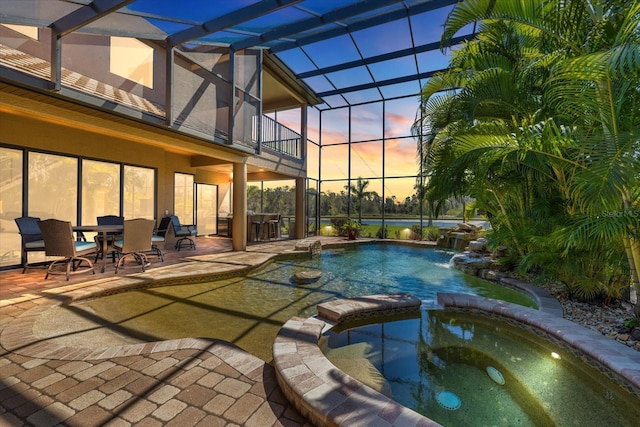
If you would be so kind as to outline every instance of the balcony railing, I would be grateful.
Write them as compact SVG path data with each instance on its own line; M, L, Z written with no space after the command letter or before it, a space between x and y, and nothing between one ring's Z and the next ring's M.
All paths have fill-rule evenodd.
M298 133L267 116L263 115L262 118L261 128L262 140L262 147L267 148L276 152L297 158L301 158L301 145L302 137Z

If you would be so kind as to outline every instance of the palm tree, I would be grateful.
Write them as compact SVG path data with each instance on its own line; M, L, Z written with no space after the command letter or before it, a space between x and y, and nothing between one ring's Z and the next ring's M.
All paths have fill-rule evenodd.
M457 31L467 25L480 22L478 38L464 45L452 55L450 71L434 77L424 88L418 119L414 125L414 132L420 139L423 167L429 174L429 186L451 195L466 193L478 199L478 206L491 214L496 235L507 239L521 260L536 246L534 236L554 236L557 249L564 253L591 252L609 244L627 250L628 271L639 291L640 253L638 215L640 204L638 182L640 145L637 131L640 120L639 96L640 54L639 32L640 6L638 1L606 1L572 0L561 2L542 0L499 2L491 0L469 0L454 7L445 25L442 45L446 46Z
M356 201L358 212L358 222L362 225L362 215L363 201L368 197L372 195L373 193L369 191L366 191L366 187L369 185L369 181L360 177L358 177L355 185L352 184L344 187L349 191L350 195L354 197Z

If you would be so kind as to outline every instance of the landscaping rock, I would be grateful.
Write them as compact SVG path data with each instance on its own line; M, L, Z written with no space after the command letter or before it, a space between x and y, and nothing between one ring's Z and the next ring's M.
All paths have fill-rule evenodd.
M322 246L320 240L310 239L304 239L295 243L294 250L297 251L305 251L310 252L312 256L315 255L319 255L322 251Z
M301 271L293 275L294 281L298 283L311 283L317 281L322 275L322 271Z

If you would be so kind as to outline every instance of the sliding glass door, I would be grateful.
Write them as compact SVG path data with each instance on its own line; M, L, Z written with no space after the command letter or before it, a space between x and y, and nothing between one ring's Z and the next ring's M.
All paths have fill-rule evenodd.
M217 185L201 184L196 184L196 215L199 235L210 235L217 234Z

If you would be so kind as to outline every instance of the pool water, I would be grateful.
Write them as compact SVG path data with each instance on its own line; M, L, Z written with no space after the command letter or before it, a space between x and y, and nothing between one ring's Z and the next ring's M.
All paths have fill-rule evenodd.
M275 261L249 276L226 279L203 283L159 287L125 292L56 308L37 322L39 337L63 344L71 342L98 345L109 345L190 337L208 337L222 339L235 344L268 362L272 359L271 350L274 338L282 325L293 316L309 317L316 314L316 305L334 299L376 294L406 292L424 300L435 300L437 292L455 292L492 297L529 306L535 305L532 300L520 293L468 275L449 267L449 261L454 253L449 251L384 244L366 244L353 248L324 251L321 256ZM310 283L298 283L292 277L296 272L321 272L321 278Z
M327 333L322 339L325 355L339 368L384 393L398 402L444 425L451 426L637 426L640 419L640 406L635 396L616 382L570 352L532 332L496 319L466 313L437 310L424 310L416 317L352 327L347 324Z

